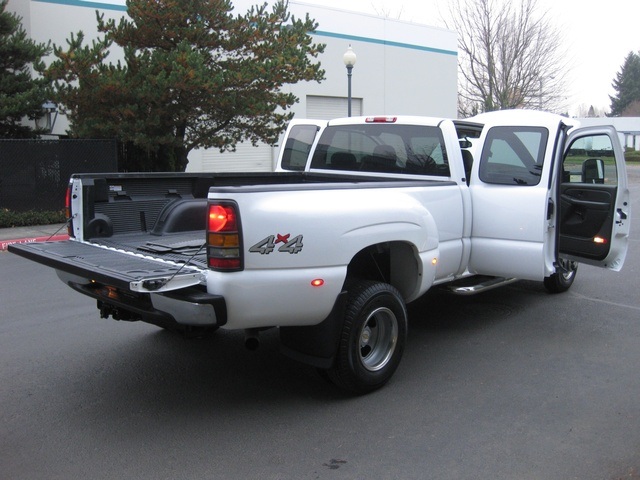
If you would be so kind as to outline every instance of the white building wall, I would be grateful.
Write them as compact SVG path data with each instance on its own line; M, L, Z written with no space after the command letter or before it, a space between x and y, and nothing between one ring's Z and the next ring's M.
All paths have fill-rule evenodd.
M308 117L307 97L326 97L335 103L335 99L344 99L344 112L340 116L346 116L347 76L342 57L350 44L357 56L352 78L353 112L365 115L388 114L424 115L455 118L457 97L457 38L455 32L433 27L291 1L288 8L295 17L302 18L307 14L319 24L314 37L315 43L326 43L325 52L319 58L326 75L324 82L305 82L283 87L300 99L291 109L298 118ZM96 29L96 10L107 18L117 20L126 14L125 0L9 0L8 9L22 15L24 28L36 42L50 42L64 48L71 33L84 32L86 43L98 37ZM188 171L271 170L276 154L267 145L257 148L239 145L238 152L221 154L216 150L196 150L190 156ZM235 11L242 14L255 4L255 0L234 0ZM53 134L65 134L69 124L61 114L57 119ZM118 48L113 48L109 60L116 61L123 57Z
M325 80L321 83L302 83L291 86L291 91L301 99L300 109L295 109L296 115L306 115L304 98L309 94L336 97L347 97L347 78L343 55L350 44L357 56L352 78L352 97L362 99L362 115L387 114L407 114L455 117L457 97L457 38L454 32L433 27L368 15L321 7L291 1L290 8L294 15L302 17L306 12L319 23L314 41L326 44L325 51L320 60L325 71Z
M640 117L591 117L587 118L580 118L578 119L582 126L612 125L617 130L621 144L625 147L631 148L635 150L640 150Z

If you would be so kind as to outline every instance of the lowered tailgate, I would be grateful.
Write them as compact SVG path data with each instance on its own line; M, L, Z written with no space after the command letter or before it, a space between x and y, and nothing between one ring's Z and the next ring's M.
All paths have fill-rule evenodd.
M183 288L201 283L202 270L194 266L177 263L107 247L69 240L65 241L21 244L9 245L9 251L57 270L122 289L140 292L163 292Z

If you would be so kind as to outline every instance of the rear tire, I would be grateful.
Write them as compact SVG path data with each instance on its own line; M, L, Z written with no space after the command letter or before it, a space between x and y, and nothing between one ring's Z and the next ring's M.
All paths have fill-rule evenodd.
M336 361L326 373L332 382L342 388L358 394L368 393L381 387L391 378L400 363L406 341L407 331L407 314L404 302L399 292L389 284L370 281L363 281L354 285L349 292L343 326L341 332Z
M551 293L562 293L567 291L572 285L577 274L577 270L578 266L577 262L564 259L559 260L560 265L555 273L544 279L544 287Z

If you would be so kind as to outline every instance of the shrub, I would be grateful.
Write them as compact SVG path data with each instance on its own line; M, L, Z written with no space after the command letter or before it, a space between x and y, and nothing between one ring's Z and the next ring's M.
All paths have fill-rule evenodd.
M64 223L66 220L63 210L59 211L36 211L32 210L23 212L17 212L7 209L0 209L0 228L7 228L23 226L44 225L59 223Z
M640 151L632 150L634 149L628 149L628 147L625 151L625 160L628 162L640 162Z

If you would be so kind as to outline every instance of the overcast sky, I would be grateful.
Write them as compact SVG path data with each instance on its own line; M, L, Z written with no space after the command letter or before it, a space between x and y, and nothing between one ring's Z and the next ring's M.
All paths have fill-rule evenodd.
M611 84L622 65L627 54L632 51L636 52L640 51L640 0L536 0L542 11L547 11L557 28L563 32L566 41L567 61L571 68L567 85L567 105L570 114L576 115L580 107L587 109L591 105L609 112L610 102L609 96L614 94ZM294 0L298 3L307 3L373 14L383 14L392 18L435 26L443 26L441 13L445 14L448 10L448 0Z

